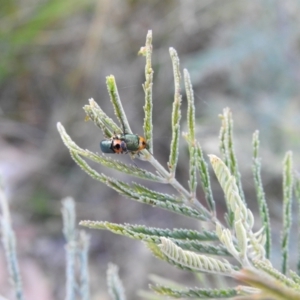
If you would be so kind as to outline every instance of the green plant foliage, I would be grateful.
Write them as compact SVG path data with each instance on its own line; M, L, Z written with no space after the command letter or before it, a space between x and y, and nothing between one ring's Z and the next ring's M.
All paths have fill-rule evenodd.
M113 134L116 133L121 133L122 129L110 118L106 115L100 107L94 100L95 99L90 99L89 101L89 105L86 105L82 108L86 111L87 118L93 120L98 127L102 130L104 137L109 138L110 138L115 135Z
M13 288L15 297L18 300L23 300L24 296L22 283L16 251L16 239L15 234L12 228L9 208L7 199L4 192L1 180L0 182L0 197L1 219L1 226L2 242L4 250L6 261L10 282Z
M213 299L224 298L222 299L230 298L237 295L239 293L234 289L220 290L191 288L179 290L172 288L156 284L157 285L150 285L150 288L159 294L167 296L174 298L191 298L196 299L194 298L200 299L215 298Z
M253 135L252 146L253 144L253 162L252 167L255 186L256 190L257 200L259 207L260 217L264 225L264 229L266 238L265 248L266 254L266 258L270 259L271 247L271 233L269 213L265 197L261 176L261 166L260 159L258 155L259 147L259 133L257 130Z
M181 95L180 88L181 74L179 66L179 59L176 52L174 48L170 48L169 50L173 66L173 70L175 86L174 98L172 114L172 139L170 147L170 153L168 165L171 175L171 176L175 176L176 167L178 159L179 152L178 147L179 149L180 124L181 114L180 108L181 104Z
M116 78L112 75L109 76L107 76L106 81L108 91L110 98L111 101L114 108L115 114L120 122L122 127L123 126L125 127L123 128L126 133L132 133L130 126L124 111L119 95L115 79Z
M255 295L240 299L262 299L260 300L266 299L295 300L300 299L300 294L298 290L293 288L287 287L280 279L276 279L261 271L253 268L248 269L244 269L237 273L236 274L236 279L244 282L256 288Z
M145 103L144 110L145 114L144 123L143 130L144 128L144 135L147 141L149 147L149 151L153 154L153 145L152 141L153 137L152 138L153 133L152 114L153 107L152 96L153 78L152 59L152 32L153 31L149 30L146 39L146 43L145 47L141 47L143 48L138 52L146 57L145 74L145 78L146 78L145 82L143 86L145 94Z
M300 174L297 172L295 172L295 196L297 201L298 207L298 212L300 212ZM300 273L300 243L298 243L298 257L297 270L298 276ZM300 230L298 236L298 241L300 241ZM300 225L298 220L298 226Z
M86 221L81 221L80 225L95 229L106 229L114 233L123 235L137 240L141 240L145 242L149 242L154 243L159 245L161 242L161 237L167 237L174 243L178 246L185 250L189 250L194 251L200 253L223 256L230 256L230 254L227 250L223 245L209 245L200 241L214 241L217 237L213 233L205 231L201 233L190 230L175 229L172 231L168 229L153 228L137 225L126 224L124 225L106 222ZM192 240L188 237L194 237ZM213 238L208 239L208 236Z
M290 269L290 274L293 281L299 285L300 285L300 276L295 272L291 270Z
M203 189L205 193L205 198L208 205L213 215L216 215L215 201L214 200L211 188L210 179L208 168L208 166L204 158L202 150L199 143L197 143L196 150L196 162L199 173L201 178L201 182Z
M89 235L87 235L85 231L81 231L79 232L78 243L78 257L80 270L79 272L80 276L79 281L79 286L80 288L79 292L82 300L89 300L90 298L90 288L88 264L88 256L89 242L90 238Z
M210 257L205 255L200 255L190 251L185 251L181 248L177 246L169 239L162 237L161 240L161 244L159 245L160 249L168 258L184 268L185 267L189 268L195 271L200 271L204 272L217 274L230 275L234 268L229 262L224 259L222 261Z
M78 293L82 300L90 300L89 286L88 257L89 237L84 231L78 232L75 225L76 221L75 204L73 198L67 198L62 201L63 229L63 233L67 242L66 247L66 300L71 300L76 299ZM77 273L79 274L79 279L77 283Z
M292 157L292 152L287 152L284 159L283 164L283 228L281 245L282 249L282 274L286 274L288 266L288 250L290 231L292 223L292 202L293 180Z
M117 266L113 264L109 264L107 271L107 282L109 294L112 300L126 300L125 294L124 290L123 285L118 275L118 268Z
M165 183L165 180L161 177L132 165L127 165L119 161L103 156L99 155L83 149L79 147L73 142L60 123L58 123L57 127L59 131L64 142L69 149L74 159L75 159L75 155L78 159L77 161L84 171L85 170L90 175L96 179L100 180L97 172L88 166L83 159L79 158L82 156L88 158L93 161L103 165L107 167L117 169L122 172L141 178L155 181Z
M235 176L240 196L244 202L245 198L241 182L241 176L238 169L238 164L234 149L233 136L233 123L232 114L229 108L225 108L223 111L223 115L219 115L222 121L222 125L220 131L220 150L223 156L224 161L226 165L229 169L231 173Z
M213 299L220 298L243 299L300 299L299 288L299 277L296 272L291 272L290 276L286 275L288 268L288 249L291 224L291 205L293 186L300 207L300 182L293 169L291 151L285 155L283 170L283 198L282 273L275 269L269 259L272 245L270 221L266 198L261 177L261 167L259 155L259 142L258 131L253 134L253 160L252 169L262 227L258 231L254 231L254 214L248 209L243 189L233 142L233 118L229 109L225 108L221 117L222 122L219 139L222 159L215 155L209 155L209 161L224 193L227 210L225 214L226 227L216 215L216 206L212 192L208 165L196 136L194 95L188 70L184 70L184 84L187 100L187 123L188 131L184 134L189 150L189 162L188 191L175 177L179 153L180 122L181 116L181 74L178 55L172 47L170 50L175 86L172 114L172 135L168 168L164 168L153 155L152 129L152 95L153 73L151 64L152 56L152 32L149 31L146 40L146 44L139 52L146 57L145 82L143 86L145 94L145 105L144 132L149 144L149 151L145 149L138 152L134 157L148 162L157 171L152 173L141 168L122 163L115 159L83 149L76 145L61 124L57 126L62 139L75 162L89 175L130 199L168 210L186 217L191 217L198 221L205 221L211 230L170 229L154 228L141 225L124 224L96 221L81 221L80 225L96 229L106 230L144 242L155 257L179 268L193 272L207 273L230 277L247 284L225 289L218 286L214 290L188 287L180 288L163 285L159 283L151 288L160 294L175 298L198 298ZM130 126L121 103L114 76L107 76L107 87L119 125L109 118L94 100L84 107L86 114L102 131L106 138L111 138L115 132L125 131L131 133ZM144 180L170 185L178 192L174 195L162 193L135 182L127 183L107 176L90 167L86 158L102 165ZM199 179L205 195L208 209L196 198L197 184ZM113 299L122 299L115 287L110 290ZM197 178L197 169L200 176Z
M274 278L280 280L280 282L287 286L287 287L291 287L296 289L298 290L300 289L300 285L294 279L298 277L292 276L292 278L289 278L275 269L268 263L264 262L260 260L254 260L253 263L257 269L263 270L264 271Z
M195 197L197 185L197 176L196 169L197 171L196 160L196 155L197 155L196 151L195 128L195 113L194 96L191 82L189 74L187 70L184 70L184 79L187 97L188 103L187 113L188 127L188 133L184 135L188 143L190 157L189 166L190 171L189 174L190 178L189 179L189 185L191 194Z

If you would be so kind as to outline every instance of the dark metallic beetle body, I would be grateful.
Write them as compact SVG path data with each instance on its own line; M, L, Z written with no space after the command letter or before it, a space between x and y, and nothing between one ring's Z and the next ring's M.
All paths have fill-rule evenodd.
M100 147L102 152L105 153L116 153L118 154L123 153L127 153L128 151L126 145L126 143L122 140L119 139L115 137L109 140L102 140L100 143Z

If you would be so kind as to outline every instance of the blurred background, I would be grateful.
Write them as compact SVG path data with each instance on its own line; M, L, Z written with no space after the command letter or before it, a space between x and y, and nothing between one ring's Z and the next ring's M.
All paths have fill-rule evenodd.
M105 85L105 76L113 74L116 78L120 95L131 126L135 133L142 135L144 96L142 86L144 79L144 58L137 55L138 50L144 45L147 31L153 29L154 107L154 155L165 167L168 160L171 131L171 112L173 96L173 77L168 47L175 47L181 60L181 67L190 71L195 91L197 127L197 137L206 153L219 155L218 138L220 123L218 116L226 106L233 112L235 144L246 195L251 209L257 209L251 172L251 142L253 130L260 129L263 176L274 232L280 230L281 214L281 171L284 154L287 150L293 150L295 167L299 166L300 90L299 80L300 76L300 4L298 0L276 1L203 0L167 1L120 1L32 0L27 1L1 1L0 20L0 172L11 207L13 224L18 240L18 253L27 299L63 299L65 278L64 238L62 234L61 199L70 195L76 202L78 221L86 219L138 224L167 228L183 227L198 228L200 224L169 213L130 201L89 177L73 162L56 129L56 122L61 122L74 140L83 148L99 152L99 141L103 139L101 131L90 122L85 122L82 108L91 97L113 118L113 111ZM108 261L117 264L129 299L137 299L136 290L147 289L149 273L155 273L194 286L195 282L188 273L170 267L154 258L142 243L101 231L86 230L91 236L90 259L91 266L90 273L93 299L108 299L105 278ZM182 138L177 177L187 187L187 146ZM2 249L0 255L0 294L10 295L6 276ZM97 165L97 170L113 177L129 181L133 179ZM217 205L222 213L223 195L216 183L214 189ZM186 100L184 96L182 106L182 131L186 128ZM161 191L175 192L153 183L142 182L149 187ZM128 155L116 157L126 163L133 163ZM198 189L199 199L204 202L200 185ZM147 167L143 162L136 160L138 166ZM272 239L279 244L278 235ZM278 253L274 249L273 258Z

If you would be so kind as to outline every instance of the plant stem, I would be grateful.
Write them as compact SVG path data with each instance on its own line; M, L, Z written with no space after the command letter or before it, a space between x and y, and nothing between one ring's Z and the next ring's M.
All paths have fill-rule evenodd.
M167 179L168 183L172 185L184 198L183 197L184 204L190 205L192 206L207 217L207 221L211 221L215 223L214 217L212 215L197 199L193 196L177 181L175 177L170 174L156 159L145 150L143 151L144 157L143 161L144 160L148 161L158 172L160 175Z

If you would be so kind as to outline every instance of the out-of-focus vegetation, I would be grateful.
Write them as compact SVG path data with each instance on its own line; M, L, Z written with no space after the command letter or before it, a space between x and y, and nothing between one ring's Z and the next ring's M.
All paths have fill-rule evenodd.
M260 129L263 165L266 172L263 176L269 201L273 204L271 214L280 217L280 172L283 153L290 148L295 154L295 165L299 164L300 93L299 72L300 5L297 0L281 1L216 1L212 0L166 1L37 1L22 1L1 1L0 25L0 171L9 196L19 243L19 251L26 261L20 266L27 278L35 278L34 287L42 285L44 294L37 299L57 299L63 296L64 259L60 215L60 199L69 195L77 200L78 219L93 219L117 222L145 223L163 227L179 227L186 220L155 209L133 203L87 177L71 160L56 131L56 122L61 121L79 145L97 152L102 135L90 122L85 122L82 107L90 97L94 98L109 115L113 114L105 84L105 76L112 74L116 77L120 95L133 131L142 135L143 105L144 60L136 55L148 29L153 29L154 103L154 151L161 162L167 162L169 153L173 83L168 47L176 48L181 58L181 66L188 68L191 73L196 97L197 137L206 153L218 153L218 139L219 121L216 115L229 105L235 117L235 141L246 193L253 192L253 185L247 175L251 173L250 151L252 131ZM100 296L104 299L106 292L104 275L108 260L118 264L126 279L124 283L130 294L138 287L146 287L146 271L163 274L171 269L157 265L138 242L132 246L128 240L97 232L91 238L92 279ZM185 185L188 172L184 152L180 152L178 178ZM105 170L107 175L126 180L132 180L110 170ZM117 158L130 162L128 155ZM0 290L6 289L4 281L0 286ZM179 270L177 276L186 277Z

